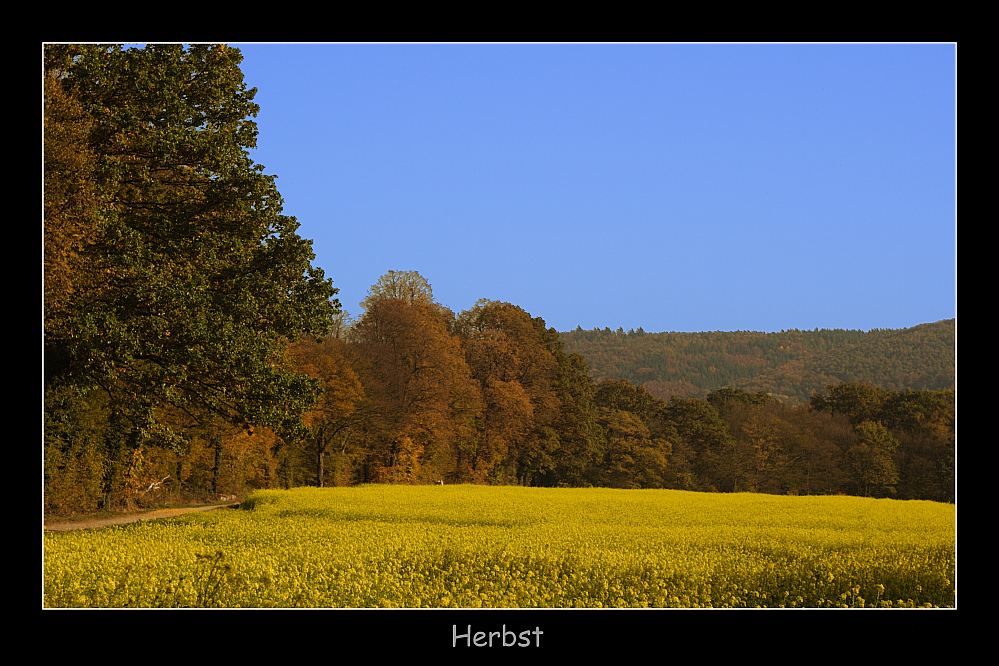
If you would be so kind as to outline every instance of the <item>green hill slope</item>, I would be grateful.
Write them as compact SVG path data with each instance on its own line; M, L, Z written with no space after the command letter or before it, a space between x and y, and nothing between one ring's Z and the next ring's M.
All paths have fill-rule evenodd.
M746 332L654 333L580 329L560 334L567 350L584 356L595 379L622 378L643 385L651 393L662 398L677 396L703 396L712 390L727 386L767 392L803 401L816 391L840 382L866 381L888 389L941 389L953 386L955 358L955 319L950 319L905 329L785 331L774 333Z

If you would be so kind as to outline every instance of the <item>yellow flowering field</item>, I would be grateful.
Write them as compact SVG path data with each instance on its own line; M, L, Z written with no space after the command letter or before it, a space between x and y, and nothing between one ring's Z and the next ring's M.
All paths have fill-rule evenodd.
M44 536L44 604L49 607L877 607L953 606L955 601L955 507L948 504L849 497L790 497L756 494L714 494L667 490L561 489L475 486L373 486L256 491L240 509L188 514L180 518Z

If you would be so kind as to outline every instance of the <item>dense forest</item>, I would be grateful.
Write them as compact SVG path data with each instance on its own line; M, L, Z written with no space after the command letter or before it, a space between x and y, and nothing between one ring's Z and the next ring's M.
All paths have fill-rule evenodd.
M44 501L48 513L75 513L240 495L251 488L368 483L475 483L766 492L788 494L842 493L951 500L954 492L954 389L914 390L902 371L886 388L830 380L802 403L785 402L727 375L705 396L659 398L640 384L616 379L595 382L587 363L558 332L515 304L484 300L458 314L435 302L431 285L416 271L389 271L372 286L359 317L350 320L340 308L332 282L315 266L311 243L297 234L298 222L285 214L273 178L248 156L256 140L254 92L243 84L239 50L217 45L121 47L58 45L45 50L44 103L45 218L44 315ZM695 352L668 355L666 365L692 369Z
M728 386L769 393L786 400L803 402L828 385L844 382L865 382L890 389L944 389L954 385L955 320L951 319L905 329L784 331L775 333L745 332L648 333L643 330L580 329L561 334L567 350L584 356L596 379L625 379L641 385L658 398L703 397L715 389Z

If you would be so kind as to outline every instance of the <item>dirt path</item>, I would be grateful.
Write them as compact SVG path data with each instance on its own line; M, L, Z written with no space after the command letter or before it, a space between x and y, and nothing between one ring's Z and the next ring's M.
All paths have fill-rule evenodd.
M44 525L44 531L66 531L97 528L130 523L146 520L152 520L175 517L187 513L208 511L223 508L230 508L240 506L237 504L221 504L215 505L162 509L139 513L126 514L104 518L98 518L73 521L52 522Z

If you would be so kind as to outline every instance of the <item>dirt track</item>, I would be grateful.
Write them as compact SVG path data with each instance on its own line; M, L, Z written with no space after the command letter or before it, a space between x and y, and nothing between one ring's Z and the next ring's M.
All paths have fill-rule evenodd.
M220 504L216 505L162 509L139 513L126 514L110 517L48 523L44 525L44 531L65 531L100 528L115 525L131 523L146 520L154 520L175 517L187 513L208 511L223 508L229 508L238 506L238 504Z

